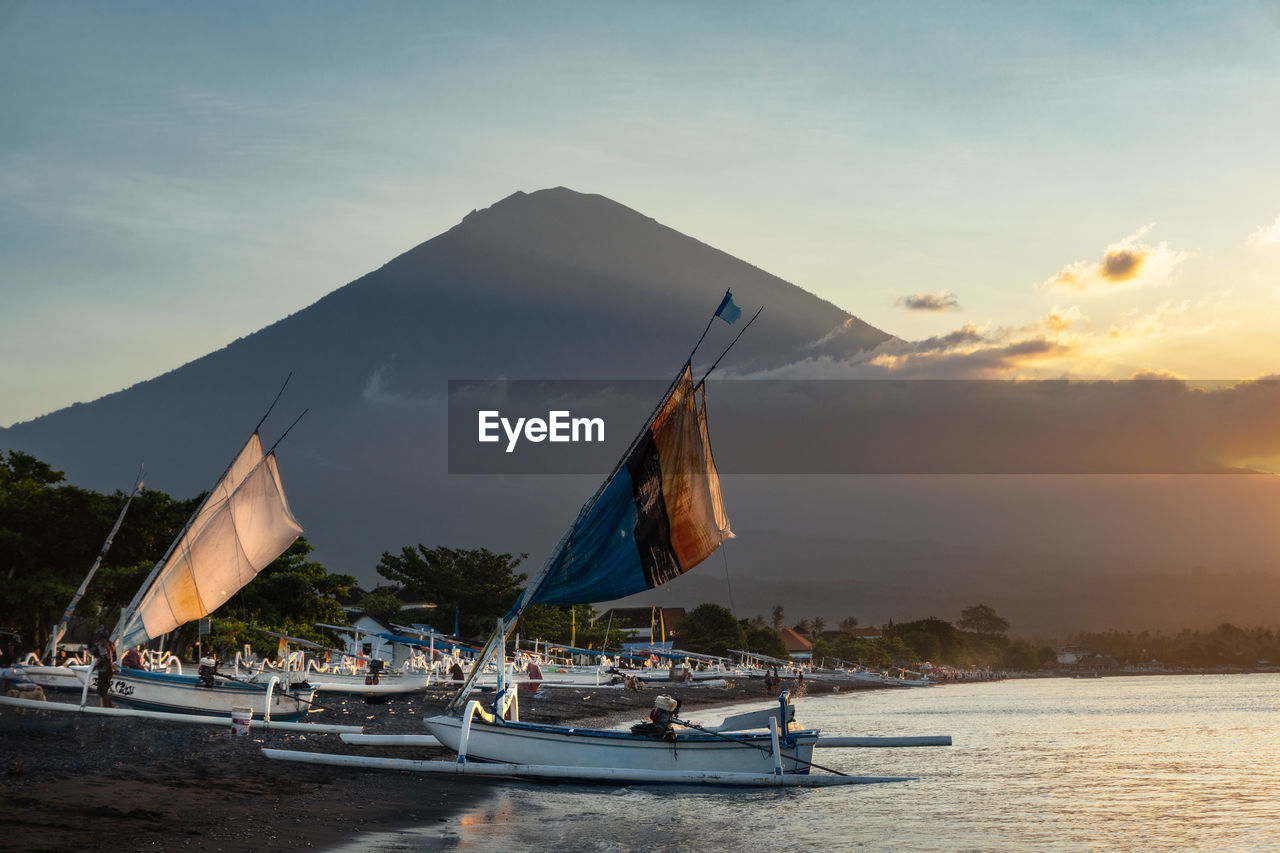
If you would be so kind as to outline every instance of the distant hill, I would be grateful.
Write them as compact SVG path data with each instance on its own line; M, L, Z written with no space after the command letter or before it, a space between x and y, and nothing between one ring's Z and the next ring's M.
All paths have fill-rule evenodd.
M311 305L216 352L117 393L0 430L0 448L24 450L65 471L71 483L102 491L127 488L144 458L150 487L184 498L210 487L291 371L290 388L262 432L269 444L304 407L310 410L279 451L281 477L319 560L372 586L381 582L374 569L382 552L418 543L529 553L532 571L601 480L598 475L450 475L446 447L449 379L670 379L728 287L744 310L767 309L725 361L726 372L769 371L818 354L846 360L891 339L889 335L810 293L601 196L559 188L508 197ZM1077 629L1210 627L1222 620L1254 625L1280 610L1274 507L1280 506L1280 477L945 477L823 476L779 476L743 471L742 461L777 453L740 428L752 408L729 406L723 396L710 402L728 508L738 539L686 577L633 601L680 606L732 599L740 617L762 614L783 603L789 618L857 616L865 624L930 616L953 620L970 603L990 603L1026 634ZM833 439L875 453L891 439L908 458L917 448L890 423L870 432L864 420ZM719 352L736 331L716 322L699 362Z
M267 443L303 408L311 410L279 453L285 485L321 561L370 580L380 552L419 542L533 551L552 544L596 482L565 477L506 480L447 476L443 409L448 380L498 377L544 379L670 379L729 286L740 306L768 308L725 364L743 370L787 364L822 339L821 352L847 357L890 338L827 301L608 199L560 188L512 195L287 318L201 358L125 390L0 430L0 447L22 449L65 471L72 483L103 491L128 487L139 459L146 459L149 485L181 497L209 488L290 371L294 374L287 395L263 431Z

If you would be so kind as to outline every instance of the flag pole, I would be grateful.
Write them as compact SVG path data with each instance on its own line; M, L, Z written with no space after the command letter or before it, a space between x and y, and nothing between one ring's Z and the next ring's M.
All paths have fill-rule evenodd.
M722 299L716 310L711 317L690 354L688 360L691 364L694 355L708 333L715 319L720 316L720 312L731 298L731 288L726 290L726 294Z
M749 327L758 317L764 309L763 304L739 333L720 355L695 386L703 384L706 379L742 336Z

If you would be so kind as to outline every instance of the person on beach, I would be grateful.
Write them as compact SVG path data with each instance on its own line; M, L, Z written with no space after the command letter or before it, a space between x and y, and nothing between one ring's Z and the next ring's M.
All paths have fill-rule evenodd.
M140 645L129 650L123 657L122 661L123 667L134 669L144 669Z
M94 668L98 676L97 690L101 707L113 707L109 694L114 672L114 666L117 656L115 645L109 638L109 634L105 626L100 624L93 637L95 644L93 648Z

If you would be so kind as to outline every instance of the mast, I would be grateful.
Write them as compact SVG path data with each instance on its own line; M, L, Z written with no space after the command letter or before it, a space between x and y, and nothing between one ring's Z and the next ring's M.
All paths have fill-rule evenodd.
M626 465L637 458L648 467L640 472L641 476L652 478L656 474L660 479L651 481L660 492L662 486L660 464L652 431L657 423L665 429L673 409L668 410L676 396L680 394L677 406L686 405L697 411L696 395L705 394L703 385L706 375L695 385L692 381L692 359L706 334L705 330L692 352L620 459L591 498L582 506L575 521L565 532L521 594L507 615L498 619L497 628L475 660L465 680L446 708L445 713L453 713L459 709L485 666L505 647L506 640L514 630L520 616L526 607L541 600L546 602L544 586L550 580L553 569L559 569L563 558L567 567L573 563L574 535L584 523L589 522L599 506L607 513L617 508L619 501L637 500L632 489L608 491L618 477L631 477ZM672 563L662 565L656 573L649 573L653 566L644 567L636 554L635 572L646 572L639 580L650 588L672 579L673 575L665 574L672 564L677 575L694 566L724 540L720 539L708 551L691 557L692 562L681 564L672 552L665 555ZM710 320L718 316L730 324L737 320L741 312L732 304L731 293L727 293ZM596 600L582 597L599 591L586 592L581 588L566 591L562 588L556 593L560 599L549 603L572 604ZM707 457L701 462L709 467L714 476L714 465L707 445ZM719 504L718 480L715 480L713 503ZM722 534L732 535L725 518ZM701 440L705 445L708 440L703 425ZM712 366L713 370L727 352L727 348ZM593 547L626 547L611 541L610 545ZM640 589L620 591L620 597ZM645 528L650 531L660 529L649 523ZM672 464L680 464L681 459L678 454ZM693 543L690 547L697 549L701 544ZM724 515L721 507L718 518ZM634 542L636 538L632 537L627 542ZM669 532L660 535L670 537Z
M68 605L58 623L54 626L46 653L51 665L56 664L56 648L67 628L68 622L110 547L134 498L144 488L144 465L140 463L138 476L132 489L92 566L82 583Z
M231 460L198 507L172 542L162 558L156 564L127 607L122 610L120 618L111 636L113 643L117 641L133 619L145 595L178 546L209 503L215 492L235 467L248 447L258 436L258 432L287 387L292 375L290 372L270 405L239 452ZM259 457L252 466L229 491L233 494L242 482L254 473L264 460L270 457L284 436L282 435L268 452L261 454L261 442L258 438ZM301 416L285 431L285 435L303 417Z

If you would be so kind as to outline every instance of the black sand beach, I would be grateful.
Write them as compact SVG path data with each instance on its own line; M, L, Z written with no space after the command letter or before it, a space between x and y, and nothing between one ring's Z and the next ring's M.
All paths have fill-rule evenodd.
M259 731L236 737L226 728L136 719L0 708L0 851L143 850L267 851L328 848L360 838L360 833L449 820L500 782L273 762L261 756L261 747L438 759L453 755L443 748L368 749L344 745L337 735ZM644 718L659 693L681 698L685 710L773 698L757 680L718 687L648 686L637 692L619 689L550 689L520 695L522 719L535 721L571 720L611 725ZM439 690L374 706L359 699L321 699L331 710L311 715L309 721L364 726L366 733L424 733L421 718L442 711L448 694ZM808 693L828 692L831 686L809 682Z

